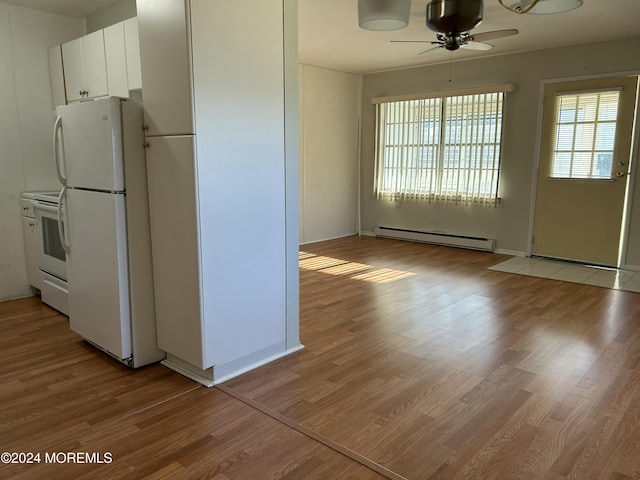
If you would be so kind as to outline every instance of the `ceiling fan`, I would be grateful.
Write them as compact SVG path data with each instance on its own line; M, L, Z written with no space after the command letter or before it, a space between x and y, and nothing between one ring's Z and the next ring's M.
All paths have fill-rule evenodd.
M434 46L418 54L422 54L442 48L452 51L457 50L461 47L474 50L487 50L494 47L485 41L488 41L518 34L518 29L512 29L492 31L475 34L469 32L482 21L483 5L482 0L432 0L427 4L426 13L426 23L428 28L436 32L437 41L391 40L395 43L428 43Z

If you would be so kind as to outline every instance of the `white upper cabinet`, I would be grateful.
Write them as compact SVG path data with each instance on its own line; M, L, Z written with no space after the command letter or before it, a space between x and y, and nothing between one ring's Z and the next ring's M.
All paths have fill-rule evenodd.
M54 106L62 105L67 103L110 95L127 98L131 96L131 91L141 91L142 86L137 18L134 17L64 44L52 47L49 52L49 58Z
M99 97L108 95L108 87L105 54L103 31L101 30L66 43L62 45L67 101L71 102L83 99Z
M139 42L138 37L137 19L134 17L118 23L104 29L105 49L109 96L129 97L132 90L138 90L142 88L141 76Z
M84 98L85 87L84 70L82 54L81 38L62 44L62 52L64 60L65 90L68 102L76 101ZM106 69L105 74L106 77Z
M108 95L108 86L106 72L106 67L103 32L99 31L88 35L82 38L83 58L83 62L85 69L85 78L89 97L93 98Z
M139 43L137 18L133 17L123 22L125 43L127 76L128 86L129 90L138 90L142 89L141 69L140 60L140 48Z
M104 29L106 68L108 83L108 92L110 96L129 97L129 89L127 77L127 66L125 42L124 29L123 23L121 22Z
M144 56L142 64L142 78L145 109L146 136L168 135L194 134L192 80L190 59L191 55L190 46L190 20L189 1L173 0L160 2L153 0L137 0L137 4L140 49ZM221 45L211 45L217 49L224 47Z

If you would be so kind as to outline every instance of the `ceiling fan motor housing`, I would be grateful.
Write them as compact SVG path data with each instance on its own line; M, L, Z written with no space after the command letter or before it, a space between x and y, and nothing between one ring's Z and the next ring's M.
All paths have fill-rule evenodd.
M477 26L482 20L483 8L483 4L482 0L432 0L427 4L426 11L426 23L428 28L438 33L466 32Z

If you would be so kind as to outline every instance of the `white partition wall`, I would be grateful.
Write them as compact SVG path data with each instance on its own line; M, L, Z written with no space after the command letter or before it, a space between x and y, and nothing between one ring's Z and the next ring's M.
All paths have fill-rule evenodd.
M296 163L294 138L297 134L296 73L295 36L288 33L297 29L297 17L286 7L295 3L279 0L248 0L241 2L202 0L138 0L138 17L148 151L151 221L156 291L156 305L159 346L167 352L167 365L208 385L218 382L299 348L297 300L297 245L290 240L297 230L297 206L290 203L298 195L289 166ZM194 220L183 228L166 229L167 216L178 222L183 215ZM187 138L193 149L167 149Z

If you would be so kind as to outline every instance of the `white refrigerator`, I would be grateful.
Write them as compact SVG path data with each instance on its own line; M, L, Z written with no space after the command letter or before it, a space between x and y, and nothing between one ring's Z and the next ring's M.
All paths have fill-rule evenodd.
M161 360L166 355L157 347L146 169L144 143L142 106L135 102L113 97L57 107L54 134L54 148L59 177L63 185L59 203L60 217L65 220L60 238L67 253L70 327L89 342L131 367L138 367Z

